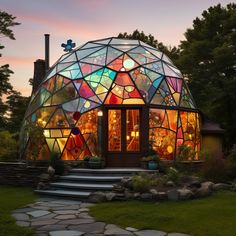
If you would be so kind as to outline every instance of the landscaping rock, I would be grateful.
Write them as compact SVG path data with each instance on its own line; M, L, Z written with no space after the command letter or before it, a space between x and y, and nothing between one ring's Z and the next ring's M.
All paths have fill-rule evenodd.
M51 177L48 173L43 173L39 176L40 182L46 182L50 181Z
M49 235L52 236L80 236L84 234L84 232L77 231L67 230L61 230L57 231L53 231L49 232Z
M12 215L16 220L21 221L28 221L29 220L29 216L27 214L23 213L13 213Z
M83 219L79 219L65 220L61 221L57 224L68 225L72 225L85 224L94 223L94 220L92 219L87 219L81 218Z
M179 199L182 200L187 200L191 198L192 198L193 194L194 193L190 190L185 188L181 189L178 189L179 195Z
M16 224L21 227L29 227L30 225L31 224L27 221L16 221Z
M126 188L130 188L128 189L132 188L132 181L131 177L124 177L121 181L121 185Z
M231 190L232 189L232 185L223 183L218 183L213 185L213 190L217 191L224 190Z
M69 226L69 229L83 231L81 232L90 233L102 233L104 231L105 223L101 222L94 222L96 223L86 224L81 224L77 226Z
M127 227L124 229L131 232L135 232L139 230L138 229L131 227Z
M109 201L111 201L115 199L116 195L116 193L110 192L108 193L106 193L106 199Z
M142 193L140 197L141 197L142 200L146 200L147 201L152 200L152 194L150 193Z
M139 199L141 195L140 193L134 193L134 197L135 199Z
M179 199L179 195L180 195L178 191L174 189L172 190L167 191L167 194L168 200L173 201L178 201Z
M134 197L133 193L131 193L127 188L124 193L125 194L125 198L128 199L133 199Z
M199 180L195 180L187 184L187 187L192 188L200 188L201 186L201 182Z
M48 174L51 176L53 176L55 172L55 169L51 166L49 166L47 170Z
M167 233L162 231L150 230L142 230L134 233L136 234L134 235L141 236L167 236Z
M89 201L93 203L95 203L104 202L106 199L106 194L102 192L96 192L92 193L89 197Z
M122 186L118 184L115 184L113 188L113 191L116 193L123 193L125 190L126 189Z
M157 196L157 200L163 201L161 200L167 200L168 198L167 193L165 192L158 192Z
M35 217L40 217L51 213L49 211L41 210L37 210L35 211L27 212L27 214L32 216Z
M132 233L117 226L112 224L108 224L105 228L104 236L105 235L133 235Z
M172 181L168 181L166 184L167 187L175 187L175 183Z
M195 192L195 197L204 197L208 196L212 193L213 189L214 183L210 182L205 182L203 183L202 183L200 188L196 190L198 191Z

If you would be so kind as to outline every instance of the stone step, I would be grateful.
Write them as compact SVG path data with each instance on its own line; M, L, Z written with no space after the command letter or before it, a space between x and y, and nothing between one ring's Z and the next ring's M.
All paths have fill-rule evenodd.
M123 176L128 176L141 172L145 172L149 170L146 170L138 168L124 168L126 169L120 168L114 168L96 169L91 169L73 168L75 169L71 169L70 172L71 173L74 175L92 176L101 176L99 175L106 176Z
M69 175L65 176L61 176L60 179L60 180L69 181L75 182L73 181L80 182L87 182L94 183L94 182L113 183L120 182L123 177L121 176L91 176L73 175Z
M108 191L113 189L113 185L111 184L100 184L94 183L96 184L83 183L79 183L61 182L57 182L49 184L53 187L66 189L83 190L87 190L100 191L98 190L104 191L104 190Z
M42 195L56 196L59 197L75 197L79 199L84 199L88 198L91 193L91 192L82 191L78 191L64 190L56 189L54 190L35 190L35 193Z

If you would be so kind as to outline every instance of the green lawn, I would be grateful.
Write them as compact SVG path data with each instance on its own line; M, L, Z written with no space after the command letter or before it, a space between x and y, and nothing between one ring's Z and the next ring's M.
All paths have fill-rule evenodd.
M153 229L162 230L168 232L179 232L188 233L195 236L236 236L236 193L230 192L221 192L215 194L211 197L199 200L176 202L153 203L136 201L101 203L90 208L91 213L97 220L119 225L125 227L129 226L141 229Z
M32 189L20 187L16 187L0 186L0 236L31 236L35 235L35 233L29 229L24 228L20 227L15 224L15 220L11 215L11 211L18 208L22 207L29 203L33 202L36 197L34 195Z

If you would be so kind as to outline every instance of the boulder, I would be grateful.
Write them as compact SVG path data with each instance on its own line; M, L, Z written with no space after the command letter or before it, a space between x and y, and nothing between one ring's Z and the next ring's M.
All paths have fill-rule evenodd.
M201 182L198 180L194 180L192 181L186 185L188 186L186 187L193 188L200 188L201 186Z
M126 189L124 193L125 195L126 200L127 199L131 199L134 198L134 194L132 193L127 189Z
M195 193L195 197L204 197L208 196L212 193L213 189L214 183L207 181L209 182L204 182L202 183L200 189L199 187Z
M179 194L179 199L182 200L187 200L191 198L192 198L193 194L194 193L190 190L185 188L181 189L179 189L177 190Z
M168 181L166 184L167 187L175 187L175 183L172 181Z
M49 182L51 178L51 176L47 173L42 173L42 175L41 173L39 177L40 181L41 182Z
M115 184L113 187L113 191L117 193L123 193L125 190L126 189L122 186L118 184Z
M49 166L47 170L48 174L51 176L53 176L55 172L55 169L51 166Z
M123 187L131 189L132 187L132 181L131 177L125 177L121 180L121 184Z
M152 200L152 194L150 193L142 193L141 196L140 196L142 200L144 200L148 201Z
M173 201L178 201L179 199L179 195L180 195L178 191L179 190L174 189L172 190L167 191L167 194L168 200Z
M140 193L134 193L134 197L135 199L139 199L141 195Z
M157 200L164 201L162 200L167 200L168 196L167 198L167 193L165 192L158 192L157 195Z
M109 201L111 201L115 199L116 195L116 193L111 192L107 192L109 193L106 193L106 199Z
M230 184L220 183L215 184L213 185L213 189L214 191L227 190L231 190L232 189L232 185Z
M106 194L102 192L93 192L95 193L91 193L91 195L89 197L89 201L94 203L98 203L106 201Z

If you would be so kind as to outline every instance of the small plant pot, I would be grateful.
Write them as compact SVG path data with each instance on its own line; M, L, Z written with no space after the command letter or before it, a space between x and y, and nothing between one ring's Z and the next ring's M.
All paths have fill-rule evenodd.
M153 161L149 161L148 164L148 169L151 170L157 170L158 164L157 162Z

